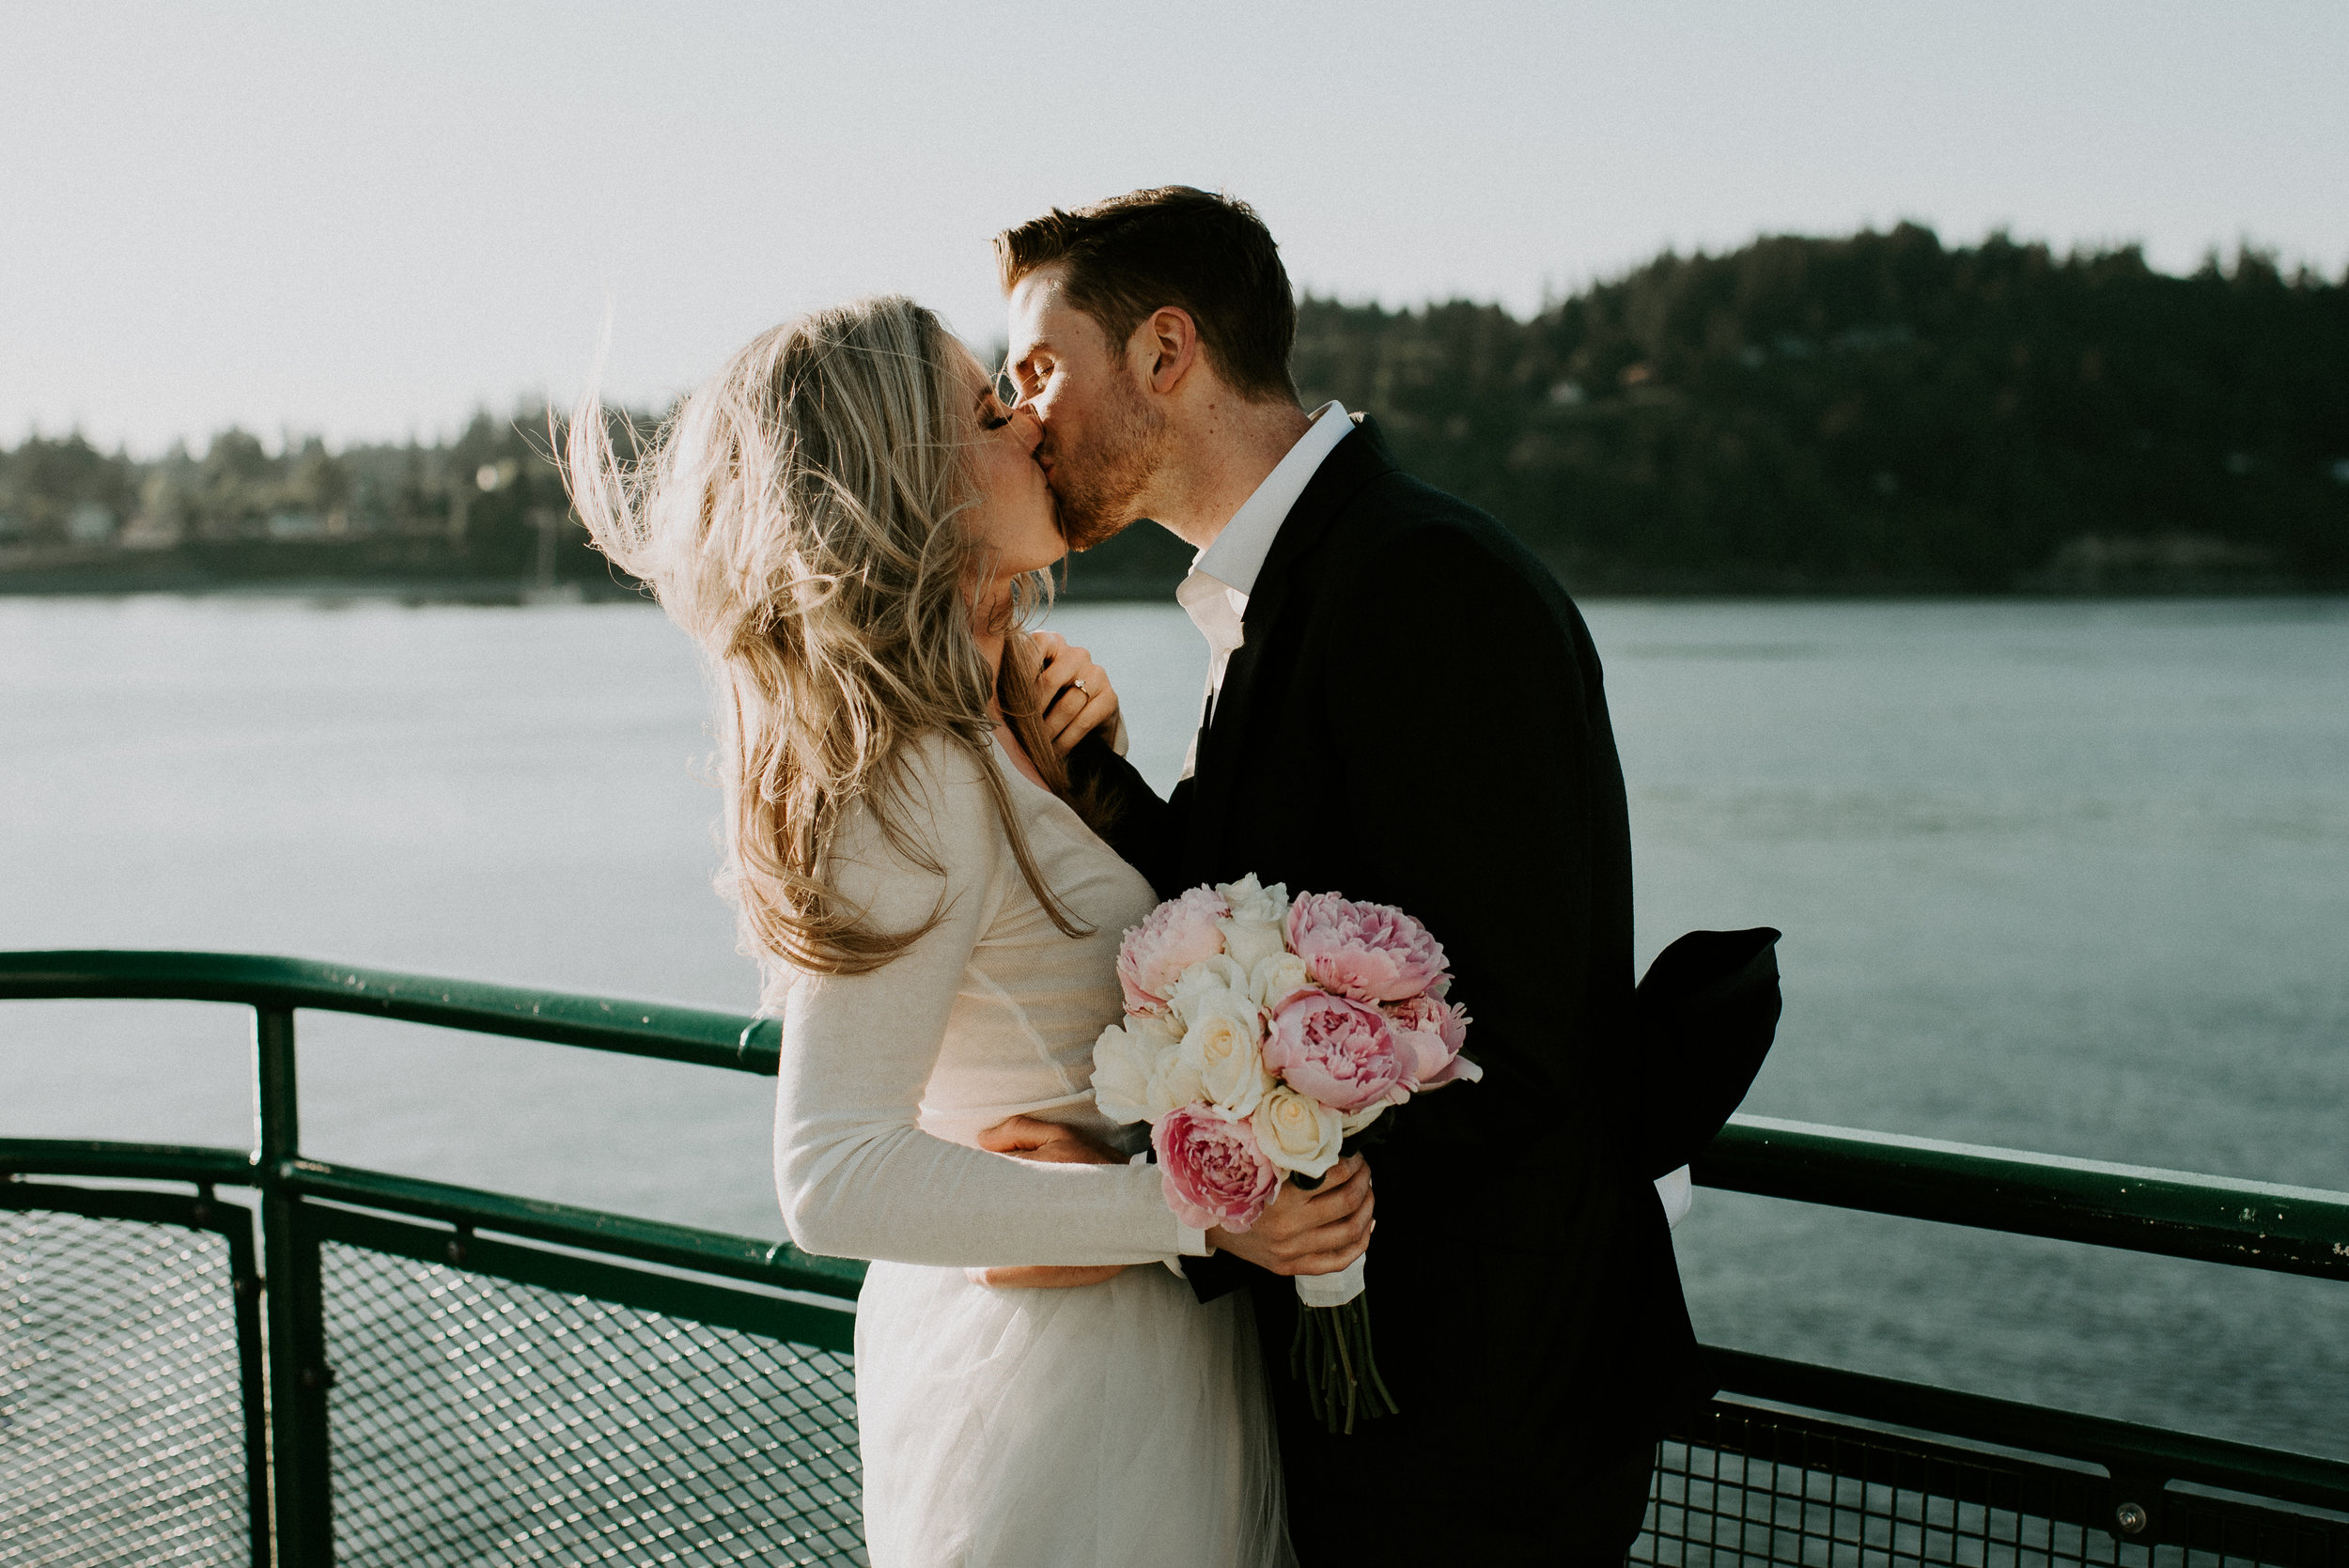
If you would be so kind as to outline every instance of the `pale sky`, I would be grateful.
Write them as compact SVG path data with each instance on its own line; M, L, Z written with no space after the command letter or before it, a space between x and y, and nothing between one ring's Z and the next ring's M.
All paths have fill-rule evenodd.
M1724 249L1764 232L1832 233L1914 217L1964 242L1998 226L2062 245L2136 241L2173 271L2247 238L2338 276L2349 259L2349 4L2276 3L1478 4L897 5L682 4L0 4L0 442L70 427L144 453L239 422L272 439L287 427L345 442L453 429L475 407L578 389L610 310L609 393L646 403L690 387L751 334L801 310L861 293L898 289L935 305L980 347L1001 332L988 239L1041 209L1168 181L1227 189L1259 207L1301 287L1400 305L1460 294L1524 310L1670 246Z

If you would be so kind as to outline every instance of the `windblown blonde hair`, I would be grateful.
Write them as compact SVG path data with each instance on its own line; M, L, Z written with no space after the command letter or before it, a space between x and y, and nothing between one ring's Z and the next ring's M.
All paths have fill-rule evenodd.
M900 856L936 874L942 869L903 814L907 749L934 732L972 753L991 791L1019 869L1046 912L1070 936L1086 930L1043 881L991 752L989 670L977 645L963 585L967 571L986 571L955 520L978 499L969 450L975 431L962 349L933 313L901 297L882 297L821 311L762 333L677 408L644 449L622 459L597 392L583 396L562 442L571 499L600 550L650 586L668 613L700 644L717 676L728 858L719 884L737 900L745 951L807 971L859 974L882 967L937 924L942 908L913 931L885 932L827 884L826 861L848 813L862 804ZM1017 580L1000 688L1004 714L1048 784L1066 796L1067 773L1027 699L1039 656L1019 623L1050 596L1050 579L1038 572Z

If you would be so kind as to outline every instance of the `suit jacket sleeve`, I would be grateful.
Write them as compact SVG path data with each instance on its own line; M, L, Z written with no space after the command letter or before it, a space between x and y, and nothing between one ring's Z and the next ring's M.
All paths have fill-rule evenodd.
M1472 1016L1467 1053L1486 1070L1483 1083L1433 1094L1405 1112L1414 1144L1458 1140L1489 1152L1595 1148L1604 1134L1611 1029L1593 995L1593 950L1606 898L1622 898L1628 922L1627 842L1620 872L1598 862L1609 831L1621 832L1621 784L1595 661L1571 604L1531 559L1468 525L1434 520L1358 563L1343 601L1362 607L1365 624L1360 640L1319 639L1319 679L1338 764L1331 784L1341 792L1364 884L1347 894L1396 904L1423 922L1445 946L1456 978L1453 998Z
M1162 800L1128 759L1115 752L1097 728L1076 746L1067 758L1072 794L1081 813L1115 852L1143 874L1162 900L1182 891L1173 885L1181 845L1181 826L1187 791L1179 784L1173 800Z

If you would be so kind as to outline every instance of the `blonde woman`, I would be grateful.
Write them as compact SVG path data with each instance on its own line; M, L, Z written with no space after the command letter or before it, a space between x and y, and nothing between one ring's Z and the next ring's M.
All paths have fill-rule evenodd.
M1113 955L1156 895L1072 804L1067 752L1115 714L1115 698L1097 667L1019 625L1065 550L1031 415L1000 404L990 377L928 310L888 297L821 312L762 334L689 399L636 461L617 461L592 395L573 421L566 458L576 502L602 550L646 582L708 656L721 696L731 890L784 1031L774 1151L778 1192L790 1234L808 1251L875 1260L859 1306L856 1350L867 1543L876 1568L941 1565L1267 1565L1288 1562L1272 1434L1244 1294L1200 1305L1173 1265L1218 1240L1176 1221L1151 1170L1124 1163L1140 1141L1098 1115L1089 1092L1092 1041L1120 1012ZM1370 1224L1366 1177L1273 1216L1297 1273L1333 1270L1358 1254Z

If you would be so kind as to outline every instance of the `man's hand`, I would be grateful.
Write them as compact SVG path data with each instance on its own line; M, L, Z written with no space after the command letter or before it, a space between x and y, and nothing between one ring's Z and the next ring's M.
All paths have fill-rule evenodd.
M1034 696L1044 730L1059 754L1066 756L1088 732L1113 724L1120 704L1106 671L1093 660L1087 649L1071 645L1058 633L1038 630L1032 639L1042 659ZM1114 738L1114 728L1105 732Z
M1343 1269L1364 1250L1375 1224L1371 1176L1367 1163L1358 1154L1339 1162L1318 1188L1309 1190L1284 1182L1275 1198L1248 1232L1235 1234L1219 1227L1206 1233L1211 1245L1281 1276L1327 1274Z
M979 1146L991 1152L1049 1163L1122 1164L1126 1161L1113 1151L1078 1130L1036 1118L1017 1115L978 1134ZM1025 1265L970 1269L965 1272L973 1282L995 1288L1073 1288L1103 1282L1123 1271L1124 1265Z
M981 1149L1046 1163L1125 1164L1125 1157L1081 1131L1039 1118L1017 1115L982 1131L976 1139Z

